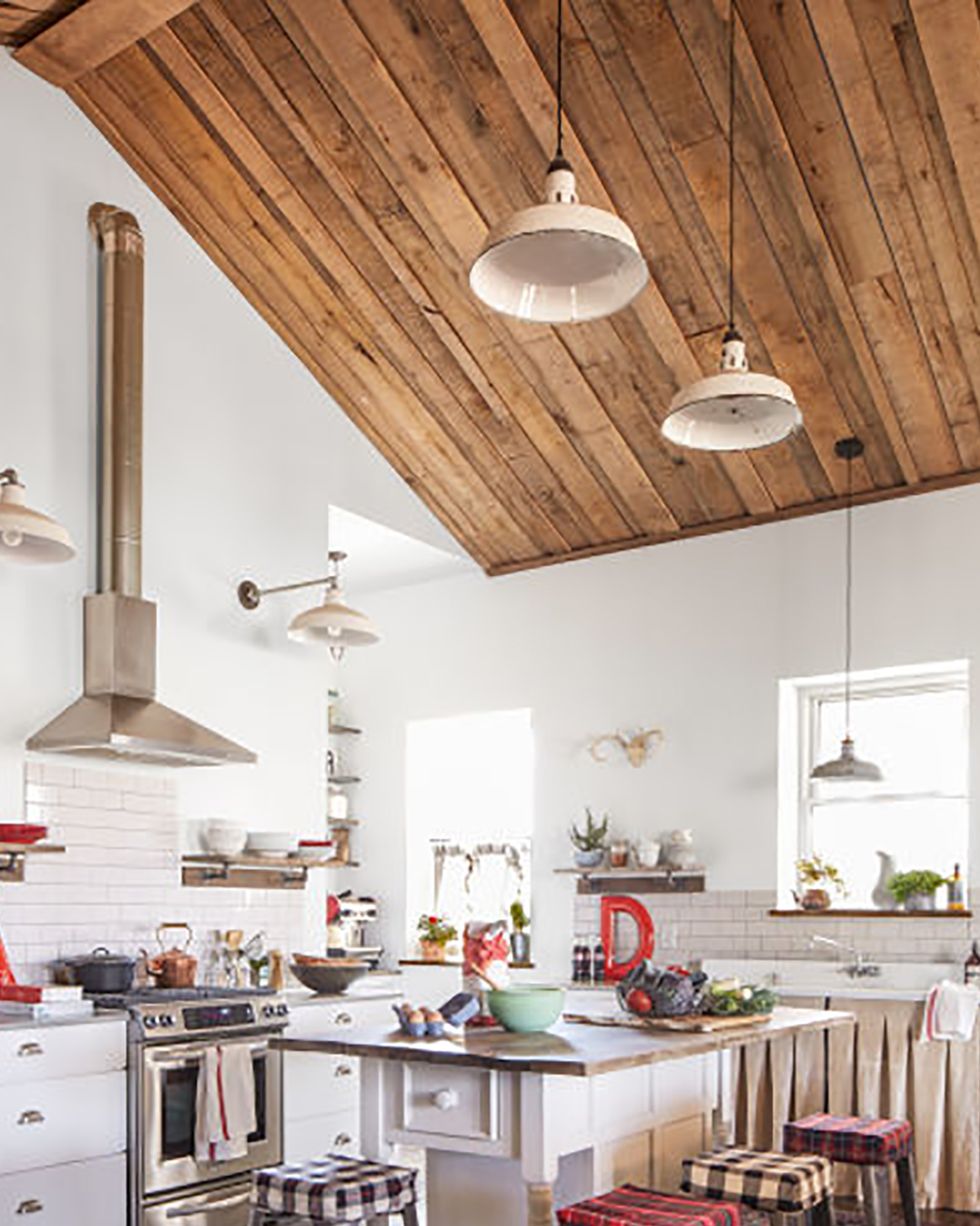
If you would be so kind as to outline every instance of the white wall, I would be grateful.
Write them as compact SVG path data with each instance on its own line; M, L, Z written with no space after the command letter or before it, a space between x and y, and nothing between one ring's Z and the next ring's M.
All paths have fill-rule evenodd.
M254 825L312 829L321 818L323 702L329 671L324 657L287 643L284 632L291 608L302 607L303 595L278 600L252 616L238 609L233 589L241 576L280 582L322 573L330 501L444 547L455 548L443 530L252 309L65 96L0 55L0 148L4 149L0 217L0 466L18 467L32 503L68 525L80 550L74 563L48 570L0 569L0 815L18 815L22 805L23 740L77 696L81 682L81 598L94 582L94 443L92 339L94 316L94 249L85 224L89 204L100 199L135 211L146 235L144 587L146 595L160 601L159 683L162 700L258 751L259 765L181 774L180 803L184 814L238 814Z
M500 579L462 578L372 598L370 611L385 635L382 645L351 656L345 685L366 729L365 859L381 876L391 912L388 940L402 942L400 906L404 859L404 731L407 720L507 707L532 707L537 739L534 941L539 962L549 974L566 971L572 918L571 884L551 871L570 860L565 830L587 804L611 811L618 828L631 835L691 825L713 887L730 892L775 889L778 680L785 677L840 671L842 656L842 516L836 513L636 551ZM980 513L980 488L973 487L858 509L855 513L855 667L869 668L980 656L980 573L973 563ZM636 771L621 761L599 766L584 750L591 737L616 727L652 725L664 728L667 742L648 765ZM973 720L972 765L980 766L980 721ZM973 880L980 878L980 838L973 839Z

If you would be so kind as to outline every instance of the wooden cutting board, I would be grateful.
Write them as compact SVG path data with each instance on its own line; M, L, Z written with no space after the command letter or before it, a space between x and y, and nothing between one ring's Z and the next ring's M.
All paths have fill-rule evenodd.
M565 1012L564 1021L601 1026L617 1026L629 1028L694 1033L708 1033L762 1025L771 1020L771 1015L765 1014L726 1016L690 1015L677 1017L643 1018L622 1012L585 1014Z

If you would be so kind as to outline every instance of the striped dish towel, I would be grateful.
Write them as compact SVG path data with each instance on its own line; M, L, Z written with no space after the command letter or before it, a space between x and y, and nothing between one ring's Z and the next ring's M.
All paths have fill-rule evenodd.
M958 984L948 980L942 980L931 989L927 998L924 1010L920 1037L920 1041L969 1041L972 1037L980 1004L980 992L974 986Z

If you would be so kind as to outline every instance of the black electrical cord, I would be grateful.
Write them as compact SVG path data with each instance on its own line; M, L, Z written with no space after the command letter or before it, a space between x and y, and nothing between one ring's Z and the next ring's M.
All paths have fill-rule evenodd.
M734 0L729 0L728 43L729 94L728 99L728 136L729 158L728 193L728 217L729 223L728 246L728 329L731 334L736 331L734 318L735 288L734 268L735 200L735 175L736 171L735 158L735 23Z
M556 47L557 108L556 123L556 144L555 161L564 160L563 145L563 0L557 0Z

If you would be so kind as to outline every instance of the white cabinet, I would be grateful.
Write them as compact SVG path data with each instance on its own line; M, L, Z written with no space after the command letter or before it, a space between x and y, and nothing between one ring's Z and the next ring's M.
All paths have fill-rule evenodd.
M0 1226L68 1226L126 1226L126 1202L125 1198L126 1162L125 1153L88 1161L0 1176Z
M359 1153L360 1147L360 1062L355 1058L304 1052L285 1052L283 1074L284 1157L286 1161L299 1161L331 1152ZM394 995L389 998L359 998L355 996L311 1002L293 1008L286 1036L292 1038L331 1034L361 1026L395 1024L391 1006L397 999Z
M70 1222L76 1226L124 1226L126 1215L126 1023L118 1021L0 1028L0 1226Z

